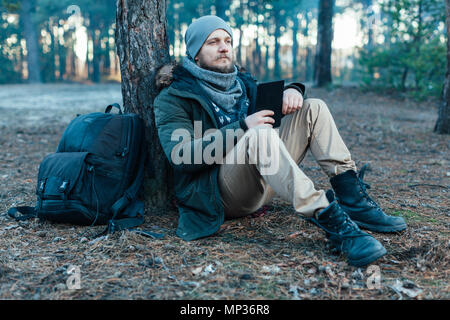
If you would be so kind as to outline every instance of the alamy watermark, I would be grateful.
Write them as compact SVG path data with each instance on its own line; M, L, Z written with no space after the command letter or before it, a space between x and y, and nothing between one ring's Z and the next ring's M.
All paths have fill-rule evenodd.
M377 265L371 265L367 268L366 272L369 276L366 281L366 285L369 290L377 289L381 289L381 270L379 266Z
M79 289L81 289L81 271L79 266L70 265L67 269L67 274L69 274L70 275L66 281L67 288L70 290Z
M77 5L71 5L66 8L66 13L71 15L68 18L67 22L68 22L69 29L74 29L80 22L82 18L81 11L80 7Z

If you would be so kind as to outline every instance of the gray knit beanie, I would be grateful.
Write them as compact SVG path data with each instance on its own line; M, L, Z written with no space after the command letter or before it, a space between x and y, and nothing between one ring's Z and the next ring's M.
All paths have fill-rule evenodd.
M208 16L203 16L191 23L187 30L185 34L186 52L187 56L194 59L200 50L206 40L210 34L214 31L218 29L224 29L233 39L233 34L232 30L228 24L224 20L219 17L212 15L206 15Z

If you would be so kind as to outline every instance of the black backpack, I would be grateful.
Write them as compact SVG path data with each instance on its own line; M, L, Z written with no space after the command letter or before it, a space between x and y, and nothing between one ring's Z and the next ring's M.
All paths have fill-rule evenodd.
M35 217L56 222L84 225L109 225L103 234L135 227L144 222L144 203L136 199L144 177L144 166L146 155L143 120L137 115L131 113L123 114L120 105L115 103L107 107L104 113L99 112L83 115L79 115L68 125L60 141L56 152L47 156L40 164L36 190L37 202L35 207L13 207L7 213L17 220L23 220ZM160 238L159 234L142 231L143 234ZM109 113L113 107L120 109L118 114Z

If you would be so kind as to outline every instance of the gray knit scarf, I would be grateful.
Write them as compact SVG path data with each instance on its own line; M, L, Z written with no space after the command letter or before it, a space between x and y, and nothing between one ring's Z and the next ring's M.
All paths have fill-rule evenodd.
M232 112L234 107L243 93L243 90L240 83L237 78L237 69L234 65L234 72L230 73L223 73L207 70L200 67L189 58L184 58L183 67L189 71L197 80L199 84L204 90L212 101L219 107L228 112Z

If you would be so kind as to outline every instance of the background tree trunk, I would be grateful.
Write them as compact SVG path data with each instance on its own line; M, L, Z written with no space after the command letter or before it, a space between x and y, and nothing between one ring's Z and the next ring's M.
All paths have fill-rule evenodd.
M446 19L447 41L447 68L446 75L443 88L442 97L441 103L439 108L438 117L435 127L434 131L440 134L450 134L450 0L446 0Z
M44 55L46 59L45 58L44 68L46 71L44 79L45 82L55 82L56 78L55 72L56 70L55 58L56 52L56 42L55 40L56 38L53 31L53 24L51 18L47 25L47 31L50 36L51 42L50 49L48 53Z
M67 65L66 61L67 57L67 50L71 49L69 47L65 48L60 42L58 36L57 45L58 50L59 68L59 81L63 81L64 79L64 75L66 74L67 70L66 71Z
M155 84L155 76L158 69L163 65L170 62L169 48L167 35L166 16L166 0L118 0L118 6L116 16L116 41L121 70L123 103L126 111L139 114L146 123L146 137L150 162L147 162L146 178L144 184L144 190L147 204L152 206L167 207L171 188L171 181L169 164L161 148L154 120L153 100L158 93Z
M279 11L275 8L273 17L274 17L275 30L274 33L275 42L274 55L274 67L273 78L277 80L282 77L281 76L281 69L279 56L280 50L280 42L279 40L281 36L281 32L280 30L281 24L280 19L281 19Z
M111 65L110 56L111 46L109 42L109 36L108 31L107 29L105 36L104 34L104 38L106 38L105 47L105 49L102 49L103 65L102 72L100 72L104 75L109 76L111 75Z
M239 66L243 67L242 50L242 46L243 28L244 24L243 23L244 9L243 4L244 6L243 0L240 0L239 7L237 10L239 17L237 21L239 22L237 26L239 30L239 39L237 47L236 55L236 59L237 63Z
M261 46L259 42L260 32L260 27L261 23L259 21L259 14L260 10L259 5L259 3L256 7L256 14L257 20L256 25L257 27L255 43L255 71L255 76L258 78L262 77L261 76L261 70L263 66L261 48Z
M93 39L93 51L92 72L92 81L95 83L100 83L101 78L100 75L100 66L101 50L100 39L96 32L97 29L94 29L92 33Z
M228 0L215 0L216 15L226 21L227 21L226 13L225 13L229 6Z
M313 56L311 47L308 40L306 47L306 55L304 58L304 65L303 63L304 71L304 81L309 82L307 81L312 81L313 75L312 77L313 69L313 62L310 60L313 60ZM305 20L305 26L302 31L305 39L308 39L309 35L309 26L310 22L308 12L306 12L303 16Z
M360 2L362 2L364 15L362 18L363 20L361 27L367 34L367 44L366 42L365 47L370 53L373 49L374 43L374 39L373 24L375 23L374 19L373 0L364 0Z
M335 0L320 0L319 8L318 27L317 54L316 54L314 76L315 82L318 87L322 87L332 82L331 71L331 55L332 51L333 29L333 20Z
M24 37L26 41L27 55L28 82L33 83L42 83L40 61L40 53L36 31L36 28L33 22L32 17L32 12L34 9L34 0L21 0L21 7L20 18L23 25Z
M298 66L297 58L298 54L298 47L297 34L299 30L299 21L298 16L294 15L293 19L292 38L293 36L292 55L292 79L296 79L297 78Z

